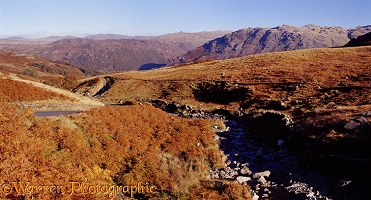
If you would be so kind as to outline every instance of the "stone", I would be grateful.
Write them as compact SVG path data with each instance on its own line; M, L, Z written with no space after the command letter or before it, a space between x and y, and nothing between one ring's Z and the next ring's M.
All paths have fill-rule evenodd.
M307 198L312 199L315 197L315 193L311 191L307 194Z
M366 111L368 112L364 112L363 115L364 116L366 117L371 116L371 111Z
M265 184L267 182L265 178L263 177L265 176L262 176L256 181L261 184Z
M345 126L343 127L346 129L350 131L358 130L359 129L369 125L369 124L368 120L364 117L359 117L357 118L356 118L347 122Z
M253 200L259 200L259 196L255 193L254 192L252 199Z
M226 175L226 172L222 170L222 172L221 170L219 174L221 179L224 179Z
M254 179L257 179L261 177L269 177L271 173L270 171L266 170L267 171L259 172L255 173L253 176Z
M241 169L240 173L243 175L251 175L252 173L246 165Z
M218 171L214 171L210 174L210 178L215 179L219 179L219 172Z
M237 182L242 183L250 181L252 179L250 177L240 176L239 176L236 178Z
M369 124L368 120L364 117L359 117L354 120L358 122L362 125L364 125L364 126Z
M249 163L242 163L241 166L245 166L248 167L249 165Z
M238 176L238 172L234 170L230 172L229 171L230 178L237 176Z
M357 129L360 125L361 124L353 120L350 121L343 127L348 130L353 130Z

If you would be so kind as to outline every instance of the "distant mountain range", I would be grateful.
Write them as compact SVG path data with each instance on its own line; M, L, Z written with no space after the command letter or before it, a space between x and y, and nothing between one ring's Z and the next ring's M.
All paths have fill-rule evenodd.
M221 37L232 32L233 31L224 30L226 31L207 31L203 32L193 33L180 32L162 35L151 40L155 41L162 42L162 43L171 44L176 46L182 50L186 52L202 45L213 39Z
M104 34L90 35L83 38L79 38L72 36L53 36L45 38L35 39L28 39L20 37L12 38L0 39L0 51L11 51L29 54L37 56L54 61L62 61L66 63L88 67L92 69L104 72L128 70L143 70L161 67L167 65L174 65L187 62L210 59L226 59L261 53L313 48L343 46L352 39L364 34L371 32L371 25L367 26L362 26L350 29L346 29L339 27L324 27L313 25L308 25L300 27L288 25L282 25L271 28L251 28L241 29L235 32L229 31L214 31L194 33L189 33L181 32L163 35L155 37L149 36L131 36L112 34Z
M71 39L65 39L59 40L53 43L43 45L32 48L21 48L22 52L25 53L34 55L51 60L58 60L67 63L86 67L104 72L128 70L135 70L142 67L149 68L152 66L159 67L165 65L169 62L169 60L182 53L180 50L170 45L154 41L142 40L130 40L126 39L110 40L96 40L81 38L75 38Z
M241 29L219 38L217 38L178 57L170 63L172 65L181 63L192 62L200 60L217 59L226 59L261 53L283 51L299 49L317 48L343 46L350 40L366 33L371 32L371 25L367 26L358 27L350 29L346 29L339 27L323 27L315 25L308 25L300 27L288 25L282 25L272 28L251 28Z
M95 70L99 70L103 72L130 70L144 70L161 67L166 65L177 56L183 54L192 49L205 43L210 40L220 37L232 31L209 31L211 32L189 33L180 32L178 33L168 34L157 37L145 36L131 36L111 34L103 34L91 35L81 38L70 36L61 37L55 36L37 39L13 38L0 39L0 51L12 51L29 54L37 56L54 61L58 60L66 63L88 67Z
M83 37L87 39L99 40L116 39L129 39L146 40L151 39L157 37L155 36L131 36L115 34L98 34L94 35L90 35Z

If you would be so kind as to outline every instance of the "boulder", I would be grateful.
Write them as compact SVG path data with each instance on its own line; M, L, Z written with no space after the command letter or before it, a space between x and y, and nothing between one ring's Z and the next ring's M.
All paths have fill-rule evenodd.
M165 111L166 111L170 113L180 113L182 112L181 105L177 103L173 102L171 104L170 102L167 106L166 104Z
M369 123L365 117L359 117L354 119L353 119L346 123L344 127L346 129L350 131L355 131L365 127L369 125Z
M240 176L239 175L236 179L238 183L242 183L250 181L252 179L250 177Z
M269 177L271 173L270 171L266 170L266 171L254 173L253 176L254 179L259 179L261 177Z
M353 120L352 120L348 122L347 122L345 126L344 127L345 129L350 130L354 130L358 128L359 128L360 125L361 124Z
M286 134L291 131L292 131L294 127L294 123L292 119L289 115L282 113L274 111L264 111L262 112L258 112L247 115L247 124L249 128L250 131L257 132L262 132L271 133L275 135Z
M244 166L240 171L241 174L244 175L251 175L252 173L247 166Z
M155 100L153 100L152 103L153 106L158 108L165 109L165 107L169 104L167 102L159 99Z
M255 193L254 192L252 199L253 200L259 200L259 196Z
M256 181L259 183L263 185L268 182L266 180L263 176L262 176Z

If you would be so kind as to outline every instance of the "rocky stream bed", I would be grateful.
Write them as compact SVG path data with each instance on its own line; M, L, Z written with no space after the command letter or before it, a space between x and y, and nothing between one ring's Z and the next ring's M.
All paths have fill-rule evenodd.
M210 178L216 180L224 180L235 181L250 188L254 200L263 199L358 199L366 199L370 193L367 186L362 185L362 188L356 181L349 179L344 179L337 176L332 176L326 173L322 173L303 163L303 159L300 154L296 153L289 147L293 141L286 141L287 136L277 139L272 143L272 139L268 142L259 139L266 136L256 136L256 130L253 135L249 130L250 126L266 129L268 127L270 131L281 132L289 131L293 129L293 120L288 116L277 111L258 113L261 118L255 118L239 111L230 112L223 110L218 110L211 112L207 112L203 110L195 110L189 105L183 105L175 103L169 103L162 100L152 100L152 105L172 114L187 118L217 118L223 120L225 126L221 127L214 127L215 131L215 135L214 139L219 142L219 147L226 157L224 168L210 170ZM364 163L369 161L360 160Z
M253 194L253 199L332 199L327 195L327 190L331 187L330 178L316 173L312 171L306 171L299 166L294 155L290 154L285 147L285 142L279 139L276 146L268 146L260 142L249 139L248 134L245 130L244 124L238 120L225 120L226 129L217 131L215 138L220 143L220 148L228 158L224 169L215 169L211 171L211 178L218 179L224 179L236 181L241 184L250 186Z

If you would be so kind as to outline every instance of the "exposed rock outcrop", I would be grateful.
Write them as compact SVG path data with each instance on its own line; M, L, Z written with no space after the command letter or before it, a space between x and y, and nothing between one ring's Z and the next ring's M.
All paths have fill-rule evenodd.
M169 64L171 65L202 60L218 59L219 60L240 57L248 55L262 53L283 51L300 49L317 48L342 46L352 39L371 31L371 25L349 29L345 29L340 27L323 27L312 24L300 27L288 25L283 25L271 28L251 28L241 29L219 38L213 40L178 57Z

